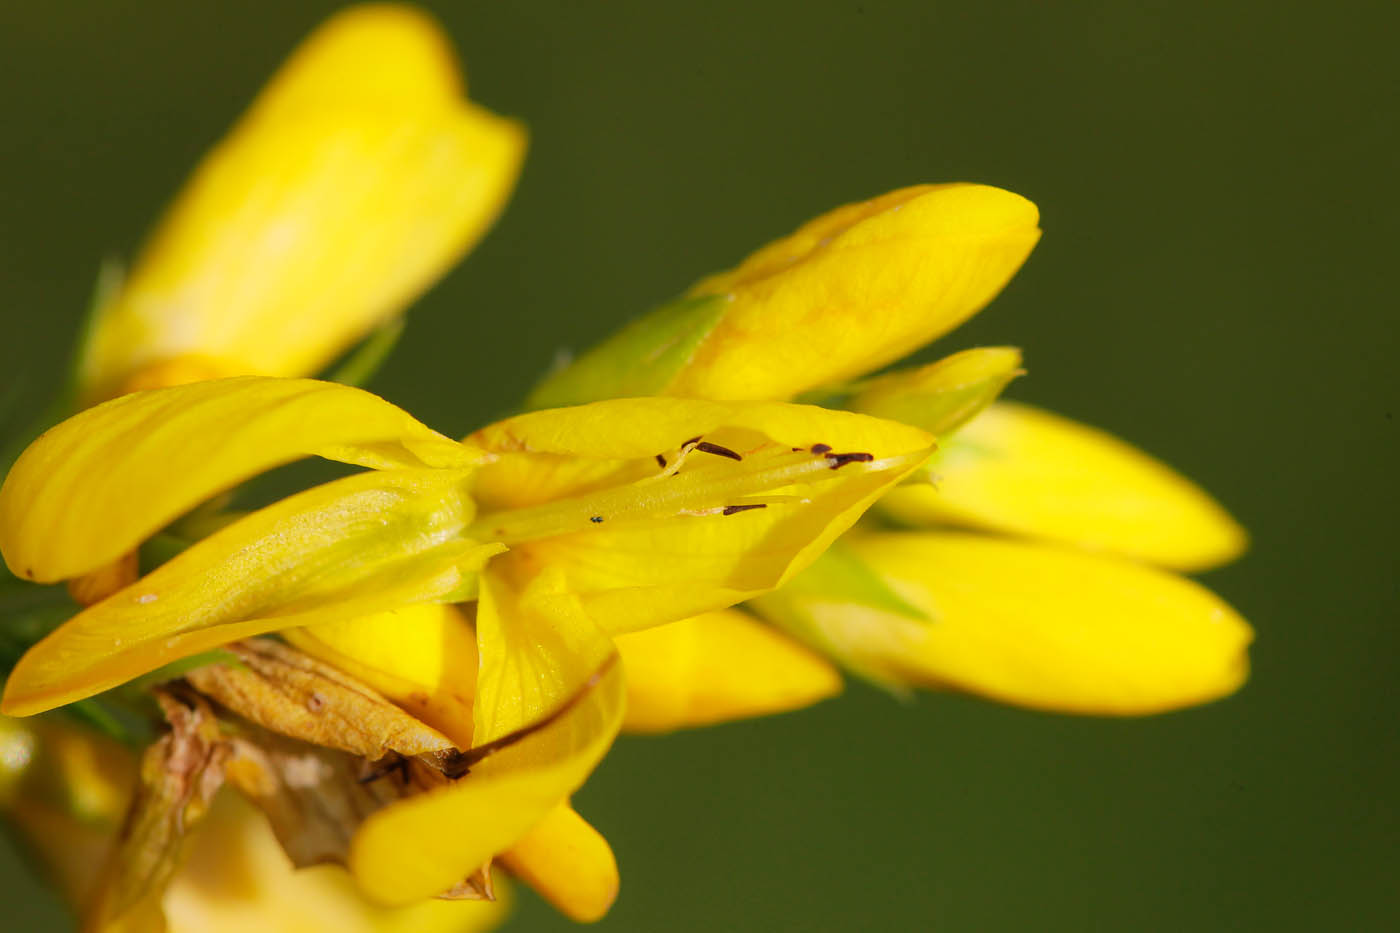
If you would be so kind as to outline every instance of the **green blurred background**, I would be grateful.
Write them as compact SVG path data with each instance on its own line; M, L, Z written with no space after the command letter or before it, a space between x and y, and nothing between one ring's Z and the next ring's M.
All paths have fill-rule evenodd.
M1257 626L1253 679L1240 695L1205 708L1144 720L1106 721L1025 713L959 697L927 695L907 706L855 684L842 699L799 714L653 740L622 740L577 801L614 844L623 872L622 898L602 928L627 931L1378 930L1400 921L1397 716L1395 317L1397 4L1377 2L826 2L434 4L463 52L476 98L531 125L532 151L511 210L475 254L417 306L400 349L373 387L442 430L461 434L510 405L561 347L577 347L824 208L914 182L965 179L1011 187L1040 204L1046 237L1021 274L993 307L936 348L1007 342L1025 347L1031 373L1011 393L1110 429L1161 455L1216 493L1254 533L1253 553L1207 579ZM0 6L0 300L3 382L34 406L52 389L102 255L129 254L177 184L293 44L335 5L311 2L5 3ZM7 929L61 929L64 916L51 896L32 892L9 849L0 852ZM527 895L509 930L562 931L571 926Z

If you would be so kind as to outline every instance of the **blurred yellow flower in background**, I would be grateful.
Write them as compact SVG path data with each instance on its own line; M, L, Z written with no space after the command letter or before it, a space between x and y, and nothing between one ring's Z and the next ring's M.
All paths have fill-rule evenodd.
M250 374L287 376L312 375L371 330L391 320L473 246L495 219L514 186L526 144L523 128L468 101L454 54L435 22L412 7L385 4L355 7L330 18L292 54L231 131L203 160L147 241L128 279L98 306L79 366L80 398L89 403L126 391L200 378Z

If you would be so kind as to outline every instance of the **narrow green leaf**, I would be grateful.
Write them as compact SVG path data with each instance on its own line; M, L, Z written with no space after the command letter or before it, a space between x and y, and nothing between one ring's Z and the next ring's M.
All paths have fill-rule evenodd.
M62 715L92 729L105 736L134 748L142 748L149 740L150 729L139 728L127 720L135 717L119 715L103 698L93 697L70 704L55 711L55 715Z
M860 611L864 609L887 612L925 623L936 624L936 620L906 601L864 562L838 541L810 566L776 590L750 600L745 606L776 626L841 664L848 673L903 701L912 698L909 688L878 670L863 664L850 652L827 637L816 615L825 608L841 607L841 611Z
M892 613L920 621L931 621L925 612L907 602L864 562L838 540L811 565L786 583L778 592L793 599L826 603L850 603Z

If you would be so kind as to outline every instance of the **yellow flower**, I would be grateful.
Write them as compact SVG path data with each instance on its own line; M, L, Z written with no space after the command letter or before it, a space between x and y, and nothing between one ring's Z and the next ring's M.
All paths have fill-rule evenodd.
M583 401L623 392L738 398L783 398L805 392L840 400L852 410L919 426L940 437L940 449L927 466L882 497L876 512L895 522L930 530L851 535L785 585L750 602L749 609L860 674L891 686L957 688L1028 706L1077 713L1134 714L1176 708L1229 694L1245 680L1250 629L1228 605L1199 586L1136 561L1182 570L1203 569L1232 559L1244 549L1245 534L1223 509L1193 484L1145 454L1099 431L1023 405L992 402L1020 371L1020 352L1009 347L968 350L927 366L851 383L955 325L986 303L1018 267L1038 237L1036 208L1015 195L977 185L909 188L830 212L692 289L687 299L645 316L542 382L529 401ZM629 673L628 729L651 731L794 708L835 693L832 671L806 652L776 648L757 621L734 611L723 619L699 618L618 642ZM739 642L765 645L720 676L715 659L736 656ZM1026 541L952 533L968 527Z
M206 156L148 240L126 284L99 307L79 365L80 396L89 403L129 390L226 375L310 375L371 330L395 316L474 244L494 220L514 184L526 141L522 128L467 101L452 51L435 23L413 8L386 4L354 7L329 19L298 48L228 135Z
M1215 502L1165 467L1102 433L995 397L1021 371L1019 350L982 347L909 371L863 378L949 330L993 299L1040 238L1036 206L1009 191L969 184L915 186L826 213L640 320L541 383L523 413L455 442L368 392L303 378L394 317L484 233L510 192L524 147L524 131L468 102L448 43L420 12L375 4L336 15L304 43L199 168L149 240L128 282L101 302L81 357L79 395L99 405L50 430L22 455L0 489L0 550L13 573L36 583L64 582L85 607L30 648L11 672L0 707L8 716L41 713L145 679L170 726L139 761L82 733L0 719L0 801L85 901L89 928L475 930L495 924L501 907L432 899L491 896L494 860L578 921L601 918L618 892L617 864L606 841L569 803L621 728L652 732L792 709L839 692L842 678L827 656L880 683L961 689L1032 707L1088 713L1146 713L1221 696L1244 680L1248 626L1208 590L1140 562L1197 570L1237 555L1245 536ZM246 514L220 511L222 495L265 471L313 455L363 469ZM852 527L875 505L881 516L917 530ZM809 392L847 410L788 403ZM227 780L266 818L216 788Z
M31 650L9 677L4 708L24 715L87 697L189 656L270 630L409 711L423 728L468 752L470 774L367 815L344 856L361 889L381 903L403 904L440 893L495 856L576 920L601 917L617 892L616 866L605 841L564 802L607 748L622 716L621 680L608 637L730 605L792 576L931 449L926 434L871 419L793 406L626 402L514 418L457 445L368 394L311 382L240 379L127 396L84 413L49 433L18 462L0 495L0 547L17 575L38 582L64 581L89 607ZM304 44L202 166L148 243L130 280L100 307L81 362L82 397L91 400L234 374L307 374L398 310L485 230L513 181L523 143L521 130L466 103L447 44L420 13L377 5L337 15ZM136 547L200 503L264 470L310 454L369 468L211 530L188 518L176 530L199 540L137 581ZM765 644L784 658L804 650L733 618L726 627L746 650ZM127 879L112 887L102 915L125 916ZM219 690L217 663L187 675L201 690ZM236 761L229 774L256 798L258 782ZM193 917L178 878L165 901ZM448 604L471 599L473 622L456 617ZM813 658L828 691L838 678Z
M440 893L501 852L537 879L558 866L540 856L552 846L512 848L531 834L566 834L585 848L590 837L566 816L547 821L592 769L615 736L623 716L623 681L608 637L723 608L772 588L800 571L887 489L928 459L931 438L920 429L853 413L784 403L632 398L530 413L490 426L459 444L433 432L397 408L359 389L315 381L241 377L128 394L79 414L45 434L21 456L0 490L0 550L18 576L48 583L82 575L135 547L199 503L267 469L310 454L370 468L238 517L124 588L80 612L24 654L7 682L2 708L9 715L29 715L94 695L183 658L259 634L282 630L298 648L329 661L440 728L442 743L403 750L406 755L456 744L470 763L468 775L373 811L356 831L346 859L362 890L378 903L403 904ZM404 607L475 600L475 648L441 616L414 640L363 617ZM584 897L565 889L581 875L558 872L555 894L578 917L607 909L607 884L585 885ZM597 845L582 867L598 869ZM474 685L461 673L480 667Z

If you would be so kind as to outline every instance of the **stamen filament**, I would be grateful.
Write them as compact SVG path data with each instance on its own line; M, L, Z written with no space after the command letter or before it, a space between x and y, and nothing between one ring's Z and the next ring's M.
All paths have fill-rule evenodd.
M803 482L829 482L857 473L874 472L911 467L929 453L923 450L877 460L843 463L845 469L836 473L832 459L804 451L779 453L771 457L749 456L741 462L723 462L676 474L668 472L618 487L529 507L483 514L463 534L477 541L493 541L509 545L592 529L606 528L619 521L637 521L686 515L719 515L738 499Z

